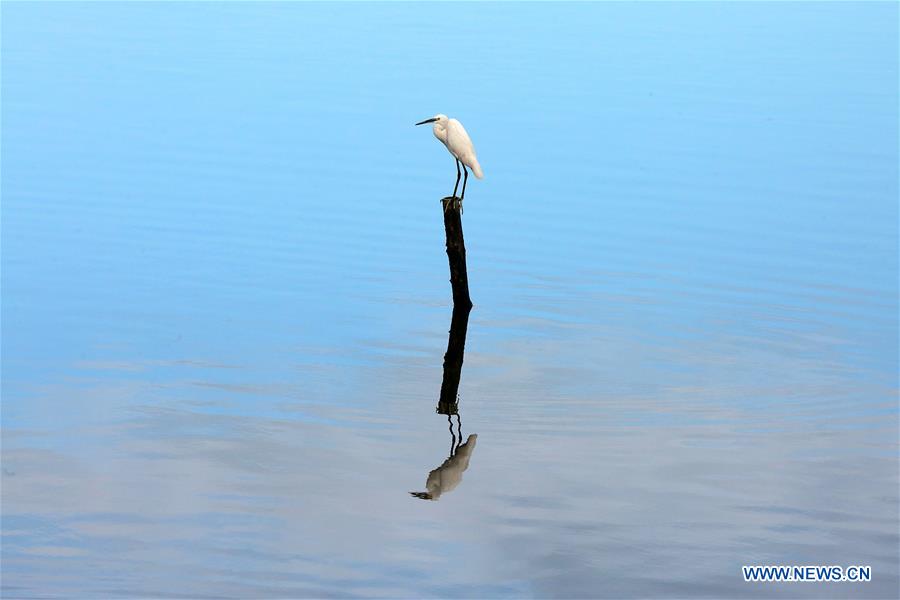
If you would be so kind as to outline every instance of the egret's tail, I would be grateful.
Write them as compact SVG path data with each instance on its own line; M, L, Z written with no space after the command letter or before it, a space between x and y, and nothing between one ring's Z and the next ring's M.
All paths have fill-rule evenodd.
M476 178L481 179L483 179L484 175L479 163L478 164L477 159L472 166L472 171Z

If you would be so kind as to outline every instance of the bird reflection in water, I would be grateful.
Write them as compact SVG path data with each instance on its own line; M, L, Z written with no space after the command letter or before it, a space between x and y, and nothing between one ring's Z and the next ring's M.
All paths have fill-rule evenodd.
M463 472L468 468L469 462L477 441L477 434L471 434L465 442L456 447L452 455L438 467L429 473L426 483L426 492L409 492L415 497L428 500L437 500L442 494L455 489L461 480Z
M428 500L436 500L443 494L455 489L462 479L463 472L467 469L477 441L477 434L470 434L464 443L462 439L461 419L458 407L458 389L463 359L468 320L470 308L455 306L452 317L447 350L444 357L443 374L440 397L436 411L440 414L447 416L451 438L450 455L440 466L430 472L426 481L426 492L409 492L415 497ZM456 431L454 431L453 415L456 417Z

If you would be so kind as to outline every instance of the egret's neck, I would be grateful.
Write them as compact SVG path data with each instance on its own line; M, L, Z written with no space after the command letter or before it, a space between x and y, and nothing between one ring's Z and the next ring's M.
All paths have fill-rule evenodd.
M446 145L447 142L447 131L444 125L439 122L435 122L433 126L433 133L436 138Z

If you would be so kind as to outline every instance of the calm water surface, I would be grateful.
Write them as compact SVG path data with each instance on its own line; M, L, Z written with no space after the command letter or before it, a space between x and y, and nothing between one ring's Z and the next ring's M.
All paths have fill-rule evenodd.
M898 4L382 5L258 4L2 4L2 581L4 597L502 597L895 597L898 592ZM459 391L459 418L436 414L452 312L439 199L453 189L454 163L429 132L411 125L438 112L461 118L475 141L487 179L469 183L464 217L473 300ZM749 585L741 579L743 564L871 564L874 579L868 584ZM450 462L451 445L469 440Z

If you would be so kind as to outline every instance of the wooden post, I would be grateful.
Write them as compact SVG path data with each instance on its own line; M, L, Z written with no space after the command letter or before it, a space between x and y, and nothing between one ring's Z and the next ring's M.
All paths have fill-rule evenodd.
M443 363L443 375L437 412L446 415L458 414L458 390L463 362L468 321L471 305L462 305L456 304L454 306L448 340L448 344Z
M466 253L461 218L462 207L460 199L453 197L446 197L442 201L446 239L446 250L448 258L453 299L453 311L447 349L444 357L442 382L437 412L448 415L458 414L458 390L463 361L469 313L473 305L469 294L466 261Z
M454 307L464 307L471 308L472 304L469 293L466 263L466 255L461 218L461 204L454 196L442 199L442 204L444 208L444 220L446 239L446 249L449 265Z

